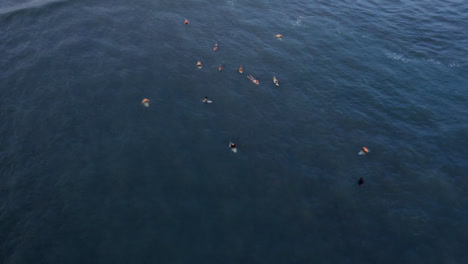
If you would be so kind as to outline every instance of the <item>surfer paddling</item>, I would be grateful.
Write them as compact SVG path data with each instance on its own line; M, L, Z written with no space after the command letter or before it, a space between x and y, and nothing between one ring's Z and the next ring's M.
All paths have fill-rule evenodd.
M232 152L237 153L237 144L236 144L232 142L229 143L229 148L230 148Z
M213 102L207 98L209 97L206 97L201 101L206 104L210 104Z
M370 152L368 148L366 147L362 147L361 151L357 154L362 155L366 155Z
M243 65L239 65L241 66L237 69L238 71L238 72L242 74L244 72L243 67Z
M149 107L150 101L149 99L145 98L144 98L141 103L143 106L148 107Z
M214 51L217 51L218 49L218 45L216 42L215 45L213 48Z
M255 79L252 75L250 75L246 77L254 83L254 84L258 85L259 83L259 81Z
M273 82L275 85L279 87L279 83L276 77L274 75L273 78Z

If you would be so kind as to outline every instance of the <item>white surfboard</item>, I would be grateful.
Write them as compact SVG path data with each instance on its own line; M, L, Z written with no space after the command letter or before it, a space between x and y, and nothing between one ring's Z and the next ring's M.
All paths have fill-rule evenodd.
M358 152L358 155L365 155L369 153L370 153L370 149L367 153L362 150Z
M145 102L142 104L146 107L149 107L149 102Z
M214 101L209 100L205 101L204 100L203 98L202 103L206 103L210 104Z

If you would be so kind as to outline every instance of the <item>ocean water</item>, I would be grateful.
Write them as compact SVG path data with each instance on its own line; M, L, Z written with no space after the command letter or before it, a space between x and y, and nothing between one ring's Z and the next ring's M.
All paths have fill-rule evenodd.
M468 2L460 0L434 1L394 0L364 1L195 0L189 1L147 0L126 1L122 0L0 0L0 264L35 263L468 263L468 37ZM231 140L239 145L235 155L227 147ZM357 154L363 145L372 151L363 157ZM257 87L245 77L250 74L261 82ZM143 97L152 100L148 109L140 104ZM205 96L214 101L211 105L200 103ZM279 79L280 87L273 86L272 75ZM215 70L219 64L225 65L222 73ZM242 63L245 74L235 71ZM360 187L357 182L362 176L366 183ZM194 65L201 59L202 70ZM211 50L217 41L220 50ZM272 37L280 32L282 40Z

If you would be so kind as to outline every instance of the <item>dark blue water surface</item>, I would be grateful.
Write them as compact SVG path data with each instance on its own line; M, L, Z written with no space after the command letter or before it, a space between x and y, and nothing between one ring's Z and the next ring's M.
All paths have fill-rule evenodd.
M98 1L0 0L0 263L441 263L468 263L468 25L468 2L460 0L429 1L401 0L362 1L200 0L102 0ZM239 144L237 155L227 147L230 140ZM250 73L261 82L257 87L245 77ZM356 155L364 145L372 151L366 156ZM144 97L153 102L148 109L139 104ZM214 101L211 105L200 103L206 95ZM278 88L271 81L274 75L281 81ZM360 176L366 180L363 186L356 184ZM195 65L199 59L204 65L200 71ZM245 74L235 71L243 63ZM212 51L215 41L220 45L217 52ZM272 37L281 32L283 40ZM223 72L215 70L223 62ZM191 25L182 24L187 17Z

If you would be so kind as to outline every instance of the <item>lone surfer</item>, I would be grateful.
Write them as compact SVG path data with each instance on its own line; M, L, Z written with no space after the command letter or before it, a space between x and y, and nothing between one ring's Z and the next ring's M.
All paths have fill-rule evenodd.
M149 99L145 98L144 98L141 103L143 105L146 107L149 107L150 101Z
M370 152L368 148L366 147L362 147L361 151L357 154L362 155L366 155Z

